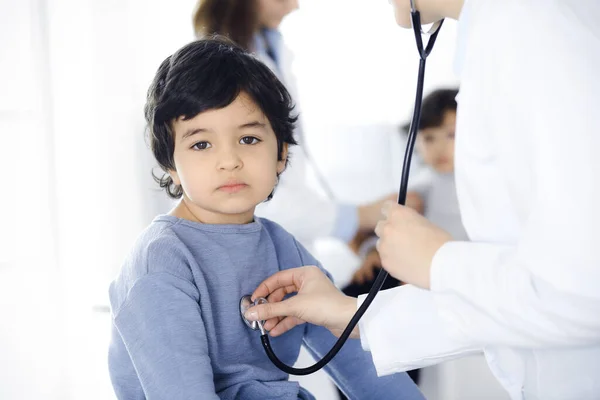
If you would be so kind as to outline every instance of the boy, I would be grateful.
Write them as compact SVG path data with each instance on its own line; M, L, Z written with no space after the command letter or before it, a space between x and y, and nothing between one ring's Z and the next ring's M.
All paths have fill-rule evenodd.
M169 215L159 216L140 236L117 278L110 287L113 328L109 357L110 374L118 399L311 399L315 398L272 364L264 353L258 332L250 330L239 316L240 297L252 292L261 281L278 270L318 263L291 235L271 221L254 217L255 206L272 197L279 175L284 171L287 161L288 147L295 144L292 134L296 118L291 115L293 108L288 92L266 66L231 43L221 39L204 39L185 46L162 63L150 88L145 111L153 154L166 174L156 179L170 196L182 199ZM363 352L358 341L349 341L325 370L352 399L391 398L421 399L422 395L404 373L378 379L368 354ZM302 325L285 335L271 339L273 348L283 363L294 364L303 343L317 357L323 356L336 340L325 328Z

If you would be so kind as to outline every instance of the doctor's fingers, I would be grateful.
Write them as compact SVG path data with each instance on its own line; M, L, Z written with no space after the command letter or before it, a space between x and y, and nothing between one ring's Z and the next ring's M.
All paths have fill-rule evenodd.
M251 307L246 311L245 316L248 320L254 321L261 320L269 320L277 317L296 316L297 311L294 307L295 297L279 302L261 304Z
M294 293L297 291L294 285L289 286L277 289L267 297L268 302L271 303L282 301L284 297L288 294ZM280 322L284 318L280 317L276 317L266 321L264 325L265 329L269 331Z
M396 203L391 202L387 202L382 208L381 212L384 217L384 219L389 221L404 217L408 213L416 211L408 205L403 205ZM411 201L411 197L407 197L406 201L409 202Z
M388 204L388 207L383 210L382 211L385 217L377 223L375 230L375 234L382 239L387 236L391 236L396 228L401 228L411 221L411 217L413 214L420 215L418 212L409 207L397 204Z
M302 267L294 268L277 272L263 281L254 292L252 295L252 301L259 297L266 297L280 288L284 288L290 286L295 286L296 290L301 287L304 280L308 276L316 273L320 273L327 279L323 273L315 266L306 266Z
M271 337L275 337L280 335L290 330L296 326L305 323L305 322L295 317L285 317L275 326L269 331Z
M269 331L278 324L279 324L280 321L286 317L274 317L276 318L272 318L265 321L264 325L264 329L268 331Z
M290 285L288 286L279 288L273 291L267 298L268 302L272 303L273 302L278 302L282 300L285 296L289 294L296 293L298 289L295 285Z
M380 238L381 238L385 227L388 221L382 220L378 222L375 228L374 233ZM377 244L379 242L378 240Z
M397 247L400 239L397 236L395 225L388 221L381 221L378 225L375 232L379 238L376 243L375 247L379 254L381 259L385 258L389 250Z

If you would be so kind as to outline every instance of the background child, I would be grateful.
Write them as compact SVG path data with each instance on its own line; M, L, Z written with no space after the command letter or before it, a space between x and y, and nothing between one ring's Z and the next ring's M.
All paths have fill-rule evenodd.
M458 89L440 89L434 91L423 99L420 125L416 141L416 150L428 170L420 177L419 184L411 186L407 196L406 205L422 213L434 223L447 231L457 240L467 240L467 236L461 221L454 176L454 145L457 104L455 98L458 93ZM351 284L342 289L345 294L356 297L369 291L381 267L381 261L375 246L377 238L371 233L358 235L351 244L351 248L363 259L362 265L354 274ZM384 289L396 286L401 283L390 276L384 284ZM410 375L417 384L419 380L419 371L409 371ZM408 133L409 125L401 127L402 133Z
M416 141L416 150L426 167L425 172L419 178L419 183L411 186L407 195L406 205L413 208L422 213L434 223L450 233L457 240L466 240L467 236L461 220L456 191L454 172L454 145L457 104L455 98L458 93L458 89L440 89L434 91L424 98L423 103L420 126ZM380 260L375 246L376 237L362 232L350 245L364 260L363 264L354 275L352 284L344 289L344 293L355 296L367 292L380 268ZM406 125L401 128L403 133L407 133L410 125ZM389 281L385 281L388 287L393 284Z
M182 199L168 215L158 216L140 236L110 289L113 323L112 340L109 352L110 376L119 399L159 398L164 399L310 399L314 397L271 363L264 353L258 332L250 330L239 316L240 297L252 292L262 280L279 270L318 263L290 234L271 221L253 216L256 205L270 198L287 162L288 147L294 144L293 132L295 117L291 116L293 106L288 92L271 71L259 61L231 43L220 39L205 39L185 46L162 63L149 90L146 109L152 152L166 174L156 179L170 196ZM404 373L378 379L368 353L363 351L358 341L350 340L326 368L333 380L352 399L422 399L422 394ZM327 329L310 325L300 325L285 335L271 339L273 348L283 362L293 365L303 344L317 357L323 357L336 340Z

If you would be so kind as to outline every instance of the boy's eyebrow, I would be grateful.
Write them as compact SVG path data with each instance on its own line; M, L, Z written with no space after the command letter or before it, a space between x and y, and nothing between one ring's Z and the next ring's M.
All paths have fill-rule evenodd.
M183 134L181 139L182 141L195 134L213 132L213 130L212 129L202 128L192 128L187 131ZM262 128L266 127L266 124L258 121L253 121L241 125L237 128L239 129L252 128L259 127L257 128Z
M182 141L189 137L199 133L203 133L212 131L212 130L204 128L193 128L191 129L190 129L184 133L181 139Z
M264 123L262 123L258 121L253 121L240 125L239 127L240 129L247 128L252 128L256 127L261 128L263 128L267 125Z

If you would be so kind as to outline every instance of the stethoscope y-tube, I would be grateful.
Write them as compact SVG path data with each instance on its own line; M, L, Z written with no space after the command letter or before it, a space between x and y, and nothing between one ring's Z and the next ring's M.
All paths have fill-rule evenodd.
M420 13L415 9L414 2L411 0L411 14L412 24L420 57L417 87L414 110L411 122L405 154L400 186L398 196L398 204L405 205L407 193L407 186L413 150L420 120L426 60L433 47L443 22L443 19L435 24L430 31L431 35L425 49L423 45ZM311 366L304 368L294 368L287 365L277 358L270 344L268 335L261 322L251 323L245 321L250 327L261 331L261 341L267 355L274 365L284 372L294 375L307 375L316 372L328 363L340 350L363 315L373 301L388 276L385 270L381 269L366 298L332 348L322 359ZM254 304L250 304L249 297L245 295L240 306L243 318L243 309L267 300L259 299Z

